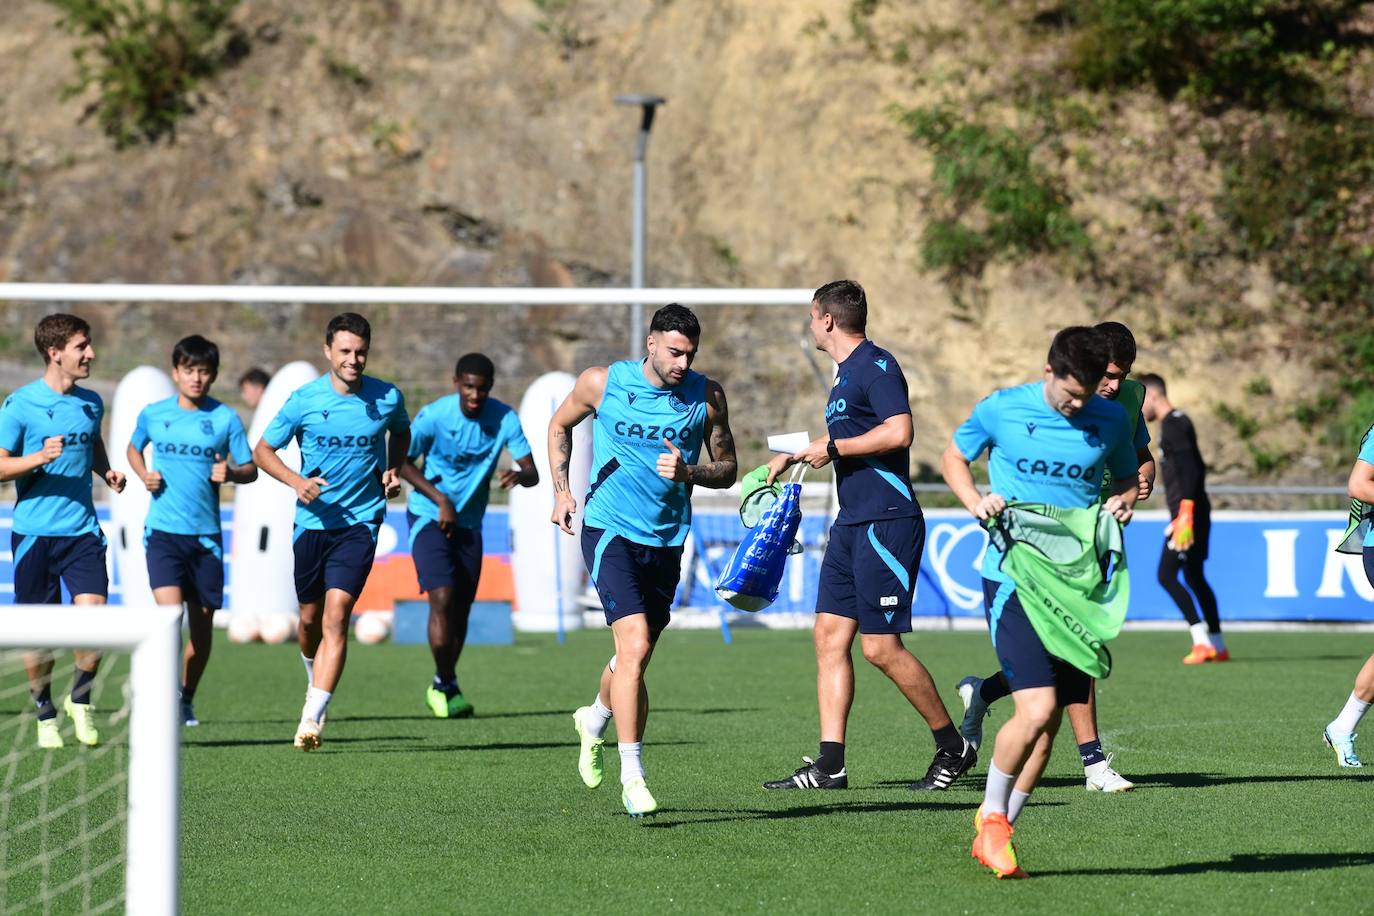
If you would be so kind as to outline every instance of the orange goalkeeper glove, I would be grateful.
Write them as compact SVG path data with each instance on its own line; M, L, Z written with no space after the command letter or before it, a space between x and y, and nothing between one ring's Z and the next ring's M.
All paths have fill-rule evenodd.
M1170 543L1172 548L1180 552L1187 552L1195 542L1194 521L1194 508L1195 504L1193 500L1181 500L1178 514L1169 526L1172 537Z

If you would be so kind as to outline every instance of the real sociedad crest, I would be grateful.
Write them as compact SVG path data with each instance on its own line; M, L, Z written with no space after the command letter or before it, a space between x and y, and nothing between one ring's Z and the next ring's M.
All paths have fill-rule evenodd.
M211 420L207 419L202 419L200 423L200 427L203 434L208 435L213 434L213 424Z
M690 409L689 405L675 392L670 392L668 398L669 405L676 411L680 413L687 413Z

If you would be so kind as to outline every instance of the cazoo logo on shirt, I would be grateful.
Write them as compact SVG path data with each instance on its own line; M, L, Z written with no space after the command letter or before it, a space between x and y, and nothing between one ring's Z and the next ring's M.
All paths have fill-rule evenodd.
M660 439L666 439L680 443L685 442L691 436L691 425L685 426L680 429L669 426L662 426L651 424L629 423L622 420L614 423L614 430L617 436L624 438L644 440L653 445L658 445Z
M348 448L368 449L379 443L383 437L381 433L374 435L359 435L329 436L318 435L314 437L316 448L350 449Z
M1096 477L1097 469L1093 466L1085 467L1062 461L1049 461L1042 459L1031 459L1023 457L1017 459L1015 466L1018 471L1023 474L1053 478L1091 481Z

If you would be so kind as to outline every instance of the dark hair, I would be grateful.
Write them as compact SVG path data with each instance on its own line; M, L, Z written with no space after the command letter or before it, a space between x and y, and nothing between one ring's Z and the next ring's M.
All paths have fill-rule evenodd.
M200 335L192 335L178 341L172 350L171 362L173 367L202 365L207 367L213 375L218 373L220 357L217 345Z
M1055 335L1048 353L1047 361L1054 376L1061 378L1071 376L1088 389L1095 389L1105 374L1108 362L1108 346L1102 335L1093 328L1082 326L1071 326L1061 330Z
M854 281L845 279L830 282L817 289L812 300L820 306L820 315L830 314L834 319L835 324L840 330L852 334L862 334L866 333L867 305L865 292L861 285Z
M493 361L483 353L467 353L458 359L454 370L455 378L467 374L475 375L484 378L489 382L494 381L495 371Z
M1147 388L1154 390L1161 395L1167 396L1167 387L1165 381L1160 375L1153 373L1148 373L1138 376L1138 381Z
M270 382L270 376L266 371L258 367L254 367L245 372L239 379L238 384L241 388L244 384L253 384L261 386L265 388Z
M700 323L695 315L689 308L677 303L670 303L658 309L652 317L649 330L653 332L667 332L676 331L693 340L699 340L701 333Z
M370 344L371 331L369 322L362 316L356 313L346 312L333 317L327 326L326 333L326 346L331 345L335 334L341 332L351 333L363 339L365 343Z
M1134 336L1124 324L1114 321L1098 323L1094 328L1103 338L1108 348L1108 361L1128 371L1134 363L1137 355L1137 346Z
M54 313L46 316L39 321L34 330L34 344L46 363L49 362L48 348L64 349L69 341L78 334L90 335L90 326L85 320L77 316L63 313Z

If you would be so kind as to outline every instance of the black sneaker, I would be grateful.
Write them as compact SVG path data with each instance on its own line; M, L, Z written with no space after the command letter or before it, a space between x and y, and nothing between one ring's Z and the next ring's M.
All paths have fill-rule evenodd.
M947 790L953 782L976 764L977 758L977 749L965 739L962 754L949 754L943 751L937 750L924 778L910 785L910 789L917 791L940 791Z
M826 774L810 757L803 757L804 765L790 776L777 780L763 783L764 789L846 789L848 784L847 773L845 769L834 775Z

